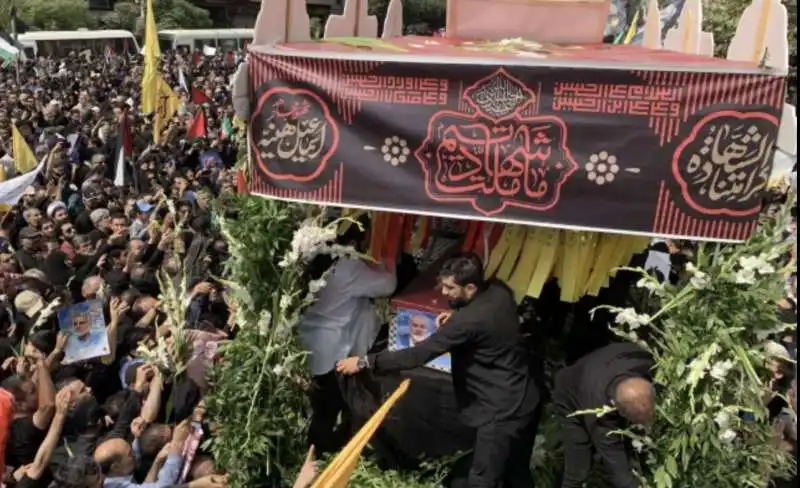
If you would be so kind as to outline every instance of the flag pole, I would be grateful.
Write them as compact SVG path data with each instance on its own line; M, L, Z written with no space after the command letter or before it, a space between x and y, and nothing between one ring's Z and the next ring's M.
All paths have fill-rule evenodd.
M16 0L12 0L10 15L10 19L12 34L12 38L16 48L19 44L18 42L17 21L17 13ZM15 61L15 69L16 83L18 87L20 84L20 66L19 68L20 55L18 52Z

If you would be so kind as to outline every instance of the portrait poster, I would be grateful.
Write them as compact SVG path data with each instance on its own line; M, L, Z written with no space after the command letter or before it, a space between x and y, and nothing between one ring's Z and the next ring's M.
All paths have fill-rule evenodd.
M390 339L389 350L400 350L412 347L428 338L437 331L436 320L437 315L433 313L404 308L397 311L397 315L393 324L393 329L390 333ZM451 360L449 354L445 354L425 364L428 367L447 372L451 372Z
M90 300L63 308L58 311L59 329L69 335L64 353L64 363L74 363L104 356L110 352L102 301L98 300Z

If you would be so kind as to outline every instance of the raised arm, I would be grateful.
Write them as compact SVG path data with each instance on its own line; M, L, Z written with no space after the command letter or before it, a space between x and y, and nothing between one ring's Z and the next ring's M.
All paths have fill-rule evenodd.
M67 415L69 408L69 404L71 393L68 389L64 389L56 395L55 413L45 438L37 452L34 461L27 469L25 475L32 480L39 480L42 476L49 466L52 455L58 444Z
M38 406L36 411L33 416L33 425L40 430L45 430L52 420L55 408L55 389L48 366L44 358L41 358L36 361L35 369L37 381L37 394Z
M102 364L110 365L116 357L116 352L118 341L118 329L120 320L130 308L126 301L116 297L111 300L110 309L111 321L106 330L109 344L109 353L101 358Z
M148 394L141 410L141 416L146 422L151 423L156 421L161 406L161 402L163 387L163 374L156 368L154 368L153 377L151 381L150 381Z

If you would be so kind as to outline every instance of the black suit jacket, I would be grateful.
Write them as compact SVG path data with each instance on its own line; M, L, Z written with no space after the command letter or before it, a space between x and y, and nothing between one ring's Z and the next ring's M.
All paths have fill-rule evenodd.
M464 307L456 311L438 331L427 339L410 348L398 351L386 351L370 356L369 363L377 372L404 370L418 367L445 353L451 353L452 377L456 398L463 422L468 426L477 427L493 421L511 420L532 414L539 401L539 394L531 375L530 360L520 329L516 302L508 289L501 284L491 284Z

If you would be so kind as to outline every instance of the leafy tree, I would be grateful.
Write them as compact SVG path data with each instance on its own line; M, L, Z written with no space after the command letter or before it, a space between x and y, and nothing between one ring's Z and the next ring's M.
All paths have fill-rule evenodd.
M446 0L403 0L403 8L404 24L407 31L423 33L428 33L444 27L445 25ZM378 16L381 25L385 17L390 0L370 0L369 7L370 14Z
M31 28L43 30L75 30L81 28L91 28L95 26L94 17L89 13L88 4L85 0L16 0L18 18ZM11 1L0 1L0 26L10 26Z
M194 5L188 0L155 0L154 5L156 20L159 29L206 28L213 26L209 11ZM129 30L139 32L143 29L140 14L140 6L132 2L126 1L115 4L114 11L102 20L103 27Z
M750 5L751 0L715 0L705 2L704 15L705 29L714 33L716 56L721 57L726 56L729 43L734 35L740 18L746 7ZM790 70L788 82L790 103L796 104L797 74L797 0L784 0L788 15L788 33L790 64Z

